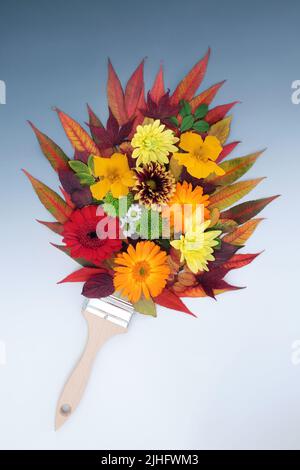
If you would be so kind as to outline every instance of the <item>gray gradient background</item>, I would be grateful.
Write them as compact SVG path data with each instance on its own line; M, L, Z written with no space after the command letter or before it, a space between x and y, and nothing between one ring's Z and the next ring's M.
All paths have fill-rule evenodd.
M5 341L7 350L7 366L0 366L0 449L176 448L195 449L270 448L300 448L299 407L300 368L291 363L291 342L300 338L299 305L299 144L300 106L291 104L291 82L300 78L299 31L300 2L296 1L156 1L30 1L0 1L0 78L7 84L7 104L0 107L1 197L1 289L0 340ZM225 78L229 80L215 100L216 104L240 99L243 103L235 107L231 139L244 141L232 155L239 156L268 146L268 150L249 173L250 177L269 176L251 195L258 197L281 193L282 197L264 211L265 220L248 243L247 253L267 249L253 264L228 276L231 281L248 286L246 290L225 294L217 300L190 300L189 305L200 317L196 320L182 314L161 308L157 319L135 316L127 336L114 338L99 355L83 402L71 421L56 434L53 429L55 405L62 386L85 342L86 328L81 314L80 284L56 286L57 281L77 267L73 262L48 244L57 237L34 222L34 218L50 220L19 168L24 167L48 184L57 187L56 176L42 154L25 119L30 119L70 153L70 146L52 108L55 104L81 122L86 120L85 102L89 103L102 118L106 118L106 62L109 55L124 83L143 56L147 56L146 83L149 87L162 59L165 67L166 84L172 89L193 64L204 54L209 45L213 50L203 88Z

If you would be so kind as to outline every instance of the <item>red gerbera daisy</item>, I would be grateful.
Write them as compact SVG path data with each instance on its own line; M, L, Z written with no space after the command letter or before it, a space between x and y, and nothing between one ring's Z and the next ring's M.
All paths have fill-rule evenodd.
M99 230L97 233L97 224L106 217L107 223L113 219L108 217L99 206L89 205L80 209L74 210L69 219L64 225L63 236L63 241L70 250L70 253L73 258L83 258L91 262L96 265L99 265L105 259L109 258L114 251L120 251L122 244L121 239L103 238L99 237ZM115 227L115 233L119 234L119 223L118 219L114 219Z

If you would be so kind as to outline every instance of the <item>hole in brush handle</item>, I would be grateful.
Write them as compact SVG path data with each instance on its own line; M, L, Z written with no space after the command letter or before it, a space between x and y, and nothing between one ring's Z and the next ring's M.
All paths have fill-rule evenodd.
M67 403L63 404L60 408L60 414L64 416L68 416L70 415L72 411L72 407L68 404Z

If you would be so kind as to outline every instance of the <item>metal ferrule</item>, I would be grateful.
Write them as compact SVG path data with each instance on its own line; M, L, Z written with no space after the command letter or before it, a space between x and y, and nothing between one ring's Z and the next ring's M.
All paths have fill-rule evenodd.
M96 315L100 317L108 320L125 328L127 328L133 313L134 313L134 307L128 302L123 299L117 297L113 295L99 299L87 299L83 306L83 311Z

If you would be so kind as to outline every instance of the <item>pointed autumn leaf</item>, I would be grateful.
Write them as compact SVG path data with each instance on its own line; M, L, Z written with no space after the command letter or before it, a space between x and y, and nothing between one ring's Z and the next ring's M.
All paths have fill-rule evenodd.
M90 278L96 274L108 272L103 268L84 267L72 273L57 283L58 284L60 284L68 282L85 282L90 279Z
M55 233L59 234L61 235L63 230L63 226L61 223L57 222L52 222L37 220L37 222L45 226Z
M212 86L208 89L204 91L200 94L195 97L190 101L191 108L192 114L201 104L205 104L209 105L212 102L218 91L226 81L227 80L224 80Z
M187 288L184 292L180 294L180 297L197 298L202 297L206 297L207 295L204 290L199 284L198 286L192 287L187 287ZM225 293L230 291L243 289L243 287L234 286L230 285L224 281L222 284L223 284L222 288L214 289L213 290L213 294L214 296Z
M137 112L136 117L133 124L131 133L130 133L128 137L130 140L133 136L136 130L137 126L142 124L145 118L143 114L140 110L144 109L146 106L145 98L144 94L144 90L142 90L139 100L137 108Z
M51 139L47 135L43 133L38 129L36 128L32 122L28 121L33 130L34 131L40 145L42 151L54 169L56 171L68 168L68 164L69 158L65 154L61 148Z
M280 196L275 194L275 196L263 198L255 200L245 202L231 208L221 213L221 218L228 219L232 219L238 223L238 224L242 224L256 216L264 207Z
M70 208L62 198L54 191L40 181L35 178L31 175L25 170L22 170L29 179L38 197L47 210L54 216L57 221L63 224L68 220L72 212L72 208Z
M222 151L219 155L216 161L216 163L219 163L225 159L234 149L240 142L241 141L236 141L227 144L224 146Z
M196 317L196 315L192 313L179 297L173 292L170 289L166 288L161 292L161 294L153 299L159 305L172 309L184 312L195 317Z
M184 99L188 101L191 100L199 87L204 77L206 70L210 54L210 48L204 57L194 65L194 66L186 76L179 84L175 90L171 98L171 103L176 104L180 102L180 100Z
M152 87L150 91L150 93L152 100L156 103L158 103L161 97L165 94L165 90L163 72L163 68L161 64Z
M64 245L60 245L50 242L51 245L56 248L60 251L69 256L76 262L84 267L92 267L97 268L93 264L86 260L82 258L73 258L70 253L70 249L66 246Z
M205 121L212 125L219 121L223 119L230 110L235 104L240 103L239 101L234 101L234 102L223 105L217 106L208 111L208 112L205 118Z
M126 112L124 94L121 83L109 59L108 61L108 73L107 90L108 104L113 114L121 125L128 121L128 117Z
M225 161L219 165L225 172L225 174L221 176L212 175L207 178L208 181L211 182L217 186L223 186L231 184L245 174L254 164L258 158L263 152L263 150L245 156Z
M126 86L125 93L125 106L128 118L132 118L136 112L139 100L141 94L144 89L144 80L143 75L144 63L144 59L143 59L130 78Z
M218 191L214 193L210 197L210 203L209 208L212 209L216 207L220 210L224 209L230 206L236 202L247 194L259 184L264 178L255 179L239 182L225 187Z
M87 103L87 107L89 116L89 124L90 126L103 127L103 125L100 119L93 111L89 105Z
M261 218L256 218L258 219L253 219L248 221L244 224L238 227L230 233L224 236L222 240L228 243L235 244L233 245L243 246L255 230L258 225L263 219Z
M99 150L96 145L86 131L75 121L69 116L57 108L55 108L66 134L75 150L82 153L86 152L89 154L100 155Z
M230 127L232 119L232 116L228 116L222 120L212 125L208 133L210 135L217 137L221 144L225 143L229 135L230 131Z
M152 299L149 299L141 298L139 301L133 304L135 311L145 315L149 315L155 317L157 316L155 303L154 302Z
M262 253L258 253L254 254L239 254L235 255L227 262L223 265L224 269L232 270L233 269L238 269L247 265L251 263L255 258L261 254Z

